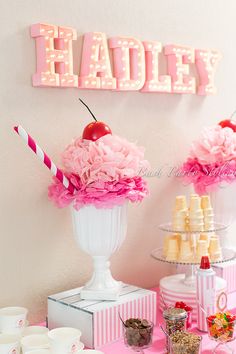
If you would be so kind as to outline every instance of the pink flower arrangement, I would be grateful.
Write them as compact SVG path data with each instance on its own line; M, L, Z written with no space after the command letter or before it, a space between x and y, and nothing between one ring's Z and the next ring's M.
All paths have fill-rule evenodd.
M206 128L203 130L201 138L193 143L191 149L190 156L198 159L199 163L204 164L221 164L236 158L236 135L231 128L223 128L219 125L215 126Z
M210 127L204 129L200 138L192 144L189 157L182 167L182 173L184 182L193 184L196 192L199 194L203 194L208 193L216 189L223 183L230 183L236 180L236 134L232 129L227 127L223 128L219 125Z
M80 138L75 139L65 150L62 155L62 161L65 174L78 189L73 195L55 178L49 188L48 194L50 199L59 207L64 207L72 203L77 210L84 205L88 204L92 204L98 207L109 207L122 204L127 200L134 202L141 201L148 193L147 184L139 174L143 170L149 167L148 163L144 158L144 149L140 148L124 139L114 135L108 134L95 141L87 140Z

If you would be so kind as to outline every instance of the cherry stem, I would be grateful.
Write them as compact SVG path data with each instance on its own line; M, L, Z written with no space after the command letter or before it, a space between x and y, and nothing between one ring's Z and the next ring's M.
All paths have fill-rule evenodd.
M85 102L81 99L79 97L80 102L86 107L96 122L97 122L97 119L96 118L90 109L86 103L85 105Z

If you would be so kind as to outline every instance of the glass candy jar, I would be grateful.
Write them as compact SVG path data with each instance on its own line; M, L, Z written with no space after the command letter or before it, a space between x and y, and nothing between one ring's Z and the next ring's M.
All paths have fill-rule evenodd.
M173 334L178 331L185 331L186 329L186 323L188 314L187 313L184 309L178 308L169 308L163 311L163 317L165 321L165 330L167 334L166 340L166 344L167 352L170 353L170 343L169 336Z
M201 336L195 334L182 331L180 332L179 333L178 331L173 334L171 334L170 339L170 353L173 354L184 354L182 353L189 354L200 354L201 352L201 343L202 339Z
M144 350L152 345L153 327L153 323L147 320L135 319L131 318L123 322L123 327L124 341L125 345L131 349L136 352L143 353L144 353Z

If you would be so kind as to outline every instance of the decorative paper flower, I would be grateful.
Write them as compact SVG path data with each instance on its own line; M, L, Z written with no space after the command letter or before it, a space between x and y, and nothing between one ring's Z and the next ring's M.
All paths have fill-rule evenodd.
M199 194L209 193L219 187L219 185L225 182L230 183L236 180L236 135L231 128L223 128L218 125L209 128L205 128L200 139L192 144L190 156L182 167L182 172L184 183L191 183L194 185L195 191Z
M120 137L108 134L95 141L91 141L80 138L74 140L65 150L62 155L62 160L65 170L65 174L78 189L73 196L55 177L53 184L49 186L48 194L50 199L53 200L58 207L64 207L73 202L74 207L78 209L84 205L88 204L92 204L98 207L109 207L122 204L127 200L134 202L141 201L148 193L147 184L139 174L141 170L148 168L149 164L144 158L144 150Z
M231 128L223 128L219 125L211 127L209 127L203 130L201 138L193 143L191 148L190 157L197 159L199 163L203 164L211 164L213 163L220 164L235 158L236 156L236 135Z
M148 163L144 159L144 151L143 149L128 141L115 135L108 134L93 142L80 138L75 139L65 150L62 156L62 162L67 172L79 175L82 183L86 184L99 181L117 181L123 178L131 178L137 175L141 169L148 167Z
M57 207L62 208L68 206L73 201L75 197L70 193L68 189L66 189L62 183L55 177L53 177L53 182L48 188L48 197L55 203ZM80 187L79 179L72 175L71 176L65 172L64 173L68 179L69 178L74 185L79 189Z
M115 205L121 205L127 200L134 202L142 201L142 200L148 193L147 184L141 177L137 176L131 179L124 179L117 182L94 182L87 186L80 183L78 177L71 176L71 181L78 187L78 191L73 196L54 176L54 183L49 186L48 197L60 208L67 206L73 201L74 202L74 206L77 210L85 204L92 204L98 207L111 207ZM74 183L76 178L78 183Z

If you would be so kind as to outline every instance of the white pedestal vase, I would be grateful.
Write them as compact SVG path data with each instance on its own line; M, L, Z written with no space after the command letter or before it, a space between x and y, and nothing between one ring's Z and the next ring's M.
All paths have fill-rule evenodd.
M231 184L226 183L220 185L216 191L210 194L213 208L215 215L215 220L225 225L230 226L222 233L221 238L221 243L223 247L232 248L236 247L235 237L236 219L236 182L232 182Z
M236 220L236 182L232 182L231 184L226 183L222 183L215 192L210 193L213 208L215 215L215 219L219 222L229 225Z
M81 249L93 257L94 271L92 277L82 290L81 295L82 299L97 300L117 300L120 294L121 288L121 282L115 280L112 276L110 269L110 264L109 259L112 254L119 249L125 239L127 228L127 203L120 206L115 206L111 208L97 208L92 205L85 206L78 210L72 209L73 221L76 239Z

